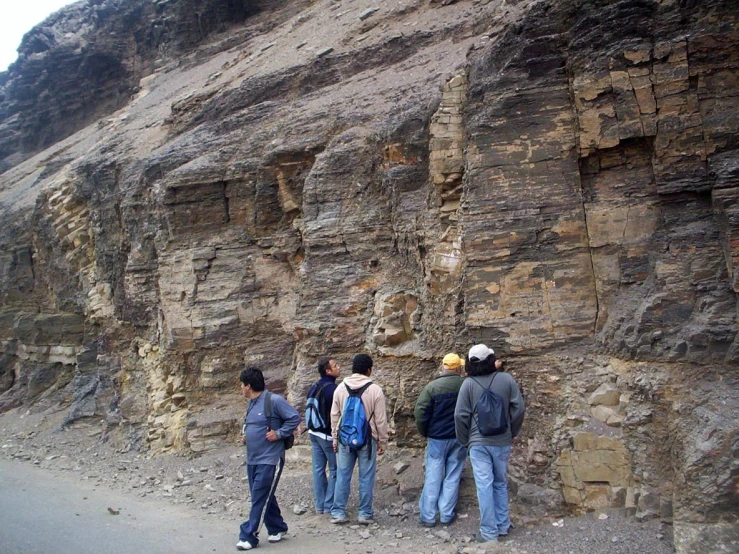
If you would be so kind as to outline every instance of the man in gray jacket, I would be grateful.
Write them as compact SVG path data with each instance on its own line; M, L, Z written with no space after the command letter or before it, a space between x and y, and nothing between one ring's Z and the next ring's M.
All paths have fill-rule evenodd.
M520 431L525 412L524 402L516 381L507 373L496 370L494 351L482 343L470 348L466 363L467 377L460 390L455 409L455 431L458 442L468 449L476 485L480 514L480 528L476 538L480 542L495 541L508 534L511 525L508 506L507 469L513 439Z

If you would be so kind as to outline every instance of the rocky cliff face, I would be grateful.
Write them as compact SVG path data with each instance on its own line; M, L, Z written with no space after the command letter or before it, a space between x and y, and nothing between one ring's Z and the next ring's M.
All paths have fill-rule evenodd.
M242 27L244 22L262 11L264 2L241 0L88 0L78 2L52 15L43 23L26 34L19 48L19 58L0 79L0 170L5 170L126 104L139 89L139 81L179 55L181 63L193 63L202 55L227 48L230 43L241 42L251 29ZM208 43L200 53L192 50L210 38L239 25L232 35ZM285 2L269 2L272 8L281 7ZM191 51L194 55L189 61L185 56Z
M286 391L299 405L320 355L333 355L345 365L358 350L373 354L398 445L422 444L413 430L412 411L419 389L434 375L442 355L484 341L501 353L524 390L530 413L510 469L521 501L533 512L563 501L576 511L618 505L638 515L673 521L678 552L706 552L737 544L737 481L737 232L739 97L738 5L732 2L618 1L337 2L258 3L213 1L204 3L87 2L78 4L26 35L26 57L6 74L0 115L5 172L0 177L3 229L0 265L1 407L40 410L63 403L69 425L82 416L105 419L108 437L127 449L205 451L235 436L239 427L238 368L253 363L265 368L272 388ZM40 78L58 64L54 48L34 66L36 36L63 35L69 24L100 37L95 51L117 48L120 63L139 55L138 70L90 72L84 87L69 79L62 91ZM172 33L147 42L158 22L151 9L169 14ZM193 9L208 23L192 31ZM105 7L105 26L90 15ZM88 107L90 86L101 92ZM230 23L232 30L205 41Z

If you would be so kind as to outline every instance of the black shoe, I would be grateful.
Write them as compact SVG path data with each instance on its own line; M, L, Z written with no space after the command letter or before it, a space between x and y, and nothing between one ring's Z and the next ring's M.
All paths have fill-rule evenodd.
M429 528L434 528L436 525L437 524L435 520L432 522L426 522L422 520L419 521L419 522L421 526Z
M457 519L457 514L455 513L449 521L441 521L441 525L444 526L449 526L453 524Z
M508 531L505 533L500 533L499 531L498 538L500 539L504 539L508 537L510 532L515 529L515 525L511 522L509 526Z

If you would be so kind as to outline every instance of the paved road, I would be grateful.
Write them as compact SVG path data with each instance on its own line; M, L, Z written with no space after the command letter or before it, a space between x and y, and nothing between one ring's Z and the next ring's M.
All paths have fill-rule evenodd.
M170 504L160 499L131 497L85 482L79 482L74 475L56 475L27 464L0 460L0 554L171 554L175 553L198 554L217 552L236 552L237 526L234 522L221 521L199 515L191 508ZM304 535L284 540L277 544L260 544L259 552L267 554L284 554L297 551L331 553L338 545L331 545L330 540ZM119 515L110 515L108 507L121 511Z

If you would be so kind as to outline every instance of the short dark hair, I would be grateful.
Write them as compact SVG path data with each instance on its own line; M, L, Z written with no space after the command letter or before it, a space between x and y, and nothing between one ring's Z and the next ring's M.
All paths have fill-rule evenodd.
M240 372L240 381L245 385L249 385L253 391L260 392L265 390L265 382L263 374L260 369L253 367L248 367Z
M323 357L319 359L317 367L319 373L322 377L326 375L326 371L330 368L330 362L332 358L324 357Z
M365 354L358 354L354 356L352 363L352 369L353 373L357 373L367 375L373 366L373 360L369 355Z
M495 354L491 354L483 360L479 360L476 358L470 361L469 354L466 358L465 369L468 376L482 376L491 374L496 371L495 364Z

